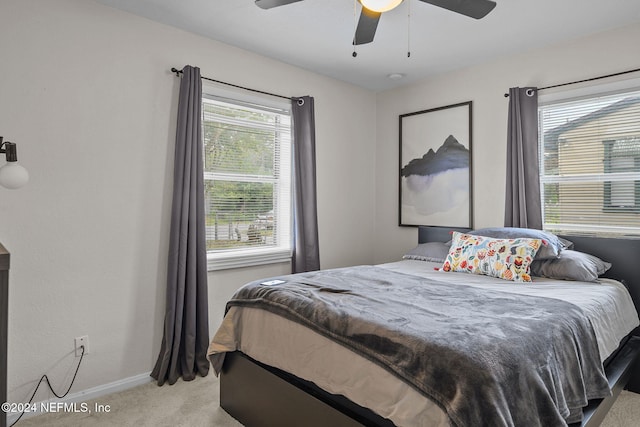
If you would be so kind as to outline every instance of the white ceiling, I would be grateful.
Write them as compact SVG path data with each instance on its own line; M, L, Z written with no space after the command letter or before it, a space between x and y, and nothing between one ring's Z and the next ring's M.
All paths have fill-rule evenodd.
M415 0L405 0L398 8L382 14L374 42L357 47L357 57L352 57L353 48L351 44L360 5L351 0L306 0L268 10L261 9L250 0L97 0L101 3L161 22L303 68L373 90L383 90L410 83L428 76L484 62L506 55L640 22L640 0L496 0L497 7L483 19L476 20ZM395 81L386 76L393 73L403 74L404 78ZM409 43L412 56L406 57Z

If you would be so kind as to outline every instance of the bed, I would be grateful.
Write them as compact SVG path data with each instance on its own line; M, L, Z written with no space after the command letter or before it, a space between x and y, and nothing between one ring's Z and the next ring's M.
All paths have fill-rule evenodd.
M391 360L400 351L391 345L384 334L377 338L367 332L358 335L373 343L374 348L362 351L361 342L346 342L326 331L307 324L305 319L316 315L306 313L301 320L288 318L281 312L267 310L252 303L230 303L226 316L211 344L209 354L214 367L221 377L221 407L246 426L277 425L304 425L439 426L480 424L468 420L483 419L483 424L524 425L515 412L549 415L544 425L562 425L564 420L576 419L566 407L555 414L546 406L550 398L522 397L519 404L536 401L535 408L521 408L515 411L510 400L492 414L487 414L482 404L472 405L466 402L504 400L503 394L526 394L531 387L527 381L536 382L540 372L528 373L528 365L537 365L527 359L516 369L517 377L500 377L506 370L501 368L498 374L499 382L512 382L518 392L488 390L485 395L468 398L474 392L473 375L456 376L456 390L465 390L466 398L433 389L434 378L442 372L442 366L427 372L416 370L402 358L390 367L381 362L379 354L392 347ZM571 312L576 303L582 303L580 313L591 312L588 322L576 321L593 325L594 340L591 344L580 343L579 362L567 362L569 366L584 365L577 381L593 381L598 392L587 391L580 423L586 426L598 425L623 387L637 380L633 368L640 352L640 341L633 330L638 326L637 312L640 284L633 271L635 254L640 253L640 242L635 240L572 237L574 249L616 261L605 275L625 282L601 279L599 284L587 283L581 286L565 281L535 278L532 286L511 285L505 296L505 283L483 275L434 271L443 263L412 259L347 271L348 281L356 281L357 276L365 287L372 276L391 281L399 275L414 288L408 288L409 295L427 279L435 293L426 299L443 296L451 288L460 288L475 301L495 294L508 304L514 304L514 311L528 310L518 305L541 298L539 306L554 306L555 311ZM420 227L419 243L448 241L451 237L449 229ZM289 285L292 275L252 283L258 293ZM473 346L486 341L488 334L468 326ZM339 292L322 282L320 288L332 294L344 292L343 283L347 278L335 275L331 280L340 282ZM411 320L396 315L385 319L383 323L405 322L399 330L412 329ZM374 301L368 311L377 315L386 311ZM475 361L472 369L461 361L456 372L475 372ZM557 395L567 391L554 389L552 399L557 406ZM543 295L545 286L556 293L551 297ZM611 301L611 308L606 308L598 300ZM470 310L460 305L460 317ZM564 334L562 329L542 333ZM576 301L576 285L582 289ZM593 367L584 361L594 358ZM471 361L485 357L473 355ZM445 352L441 358L454 357ZM418 354L428 353L419 347ZM506 358L513 359L513 350ZM496 424L494 416L503 421ZM602 378L595 374L601 369ZM523 327L515 322L513 328ZM249 295L249 302L257 299ZM484 310L492 310L488 303ZM438 311L437 303L431 310Z

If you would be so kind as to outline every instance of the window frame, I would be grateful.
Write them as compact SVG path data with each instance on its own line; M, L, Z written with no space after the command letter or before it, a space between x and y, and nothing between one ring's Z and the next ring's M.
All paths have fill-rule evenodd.
M288 225L281 231L280 242L277 246L261 247L250 247L238 249L225 249L214 251L207 250L207 261L208 271L248 267L269 264L291 262L293 250L292 245L293 220L292 163L293 135L291 135L288 159L284 159L286 164L282 169L290 175L284 180L289 186L289 195L288 206L289 216ZM291 109L291 104L285 100L276 100L266 97L229 90L211 85L203 85L202 98L212 99L223 102L252 105L258 108L263 108L267 111L271 110L287 114L292 120ZM204 170L204 181L210 180L212 173ZM203 109L202 127L205 125ZM293 123L291 122L291 131L293 131ZM205 147L203 138L202 150Z
M626 211L635 213L640 212L640 187L637 180L635 186L636 206L622 209L618 207L607 207L607 184L613 181L601 179L603 174L585 174L581 176L543 175L544 161L543 132L542 123L539 122L540 145L539 150L539 169L540 191L542 210L543 229L567 235L595 235L611 237L616 236L622 236L634 238L640 238L640 231L635 228L631 229L621 226L614 225L606 226L595 226L590 229L586 227L573 227L568 224L547 224L545 220L545 196L544 187L549 184L576 183L582 181L601 181L605 184L603 188L603 197L602 212L607 213L613 211ZM540 107L566 102L577 101L602 96L621 94L627 92L640 91L640 77L603 84L593 85L571 90L559 90L548 93L541 93L538 98L538 117L540 117ZM629 180L628 175L637 176L637 173L615 173L617 180ZM611 139L601 141L603 145ZM553 225L561 225L555 229Z

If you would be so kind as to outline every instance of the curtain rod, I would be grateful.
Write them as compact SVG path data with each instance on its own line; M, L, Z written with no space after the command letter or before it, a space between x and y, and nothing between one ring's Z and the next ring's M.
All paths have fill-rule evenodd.
M296 99L298 98L294 98L263 91L242 86L210 78L206 77L201 77L201 79L213 82L230 86L241 89L258 93L290 100ZM179 70L174 67L170 70L178 76L184 71Z
M587 82L606 78L613 77L626 74L640 71L640 67L635 69L629 70L611 74L590 78L571 82L553 85L545 87L539 88L537 89L538 91L548 89L569 85ZM505 93L503 97L509 97L509 93Z

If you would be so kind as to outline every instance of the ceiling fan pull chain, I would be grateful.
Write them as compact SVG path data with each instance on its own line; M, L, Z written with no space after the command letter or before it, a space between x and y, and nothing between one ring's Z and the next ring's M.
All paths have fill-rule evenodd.
M411 45L411 0L407 0L408 6L408 22L407 43L407 57L409 58L411 55L410 49Z
M357 29L357 0L354 0L354 34L356 33ZM352 43L353 45L353 51L352 55L354 58L357 57L355 35Z

